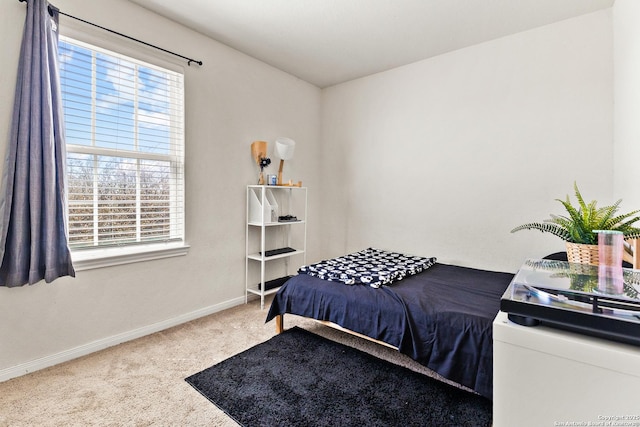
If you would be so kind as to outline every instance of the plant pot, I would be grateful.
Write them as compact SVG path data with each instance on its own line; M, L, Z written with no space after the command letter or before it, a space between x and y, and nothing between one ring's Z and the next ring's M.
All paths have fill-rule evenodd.
M572 263L593 265L597 266L599 264L598 249L598 245L577 244L575 243L566 242L566 247L567 257L568 261Z

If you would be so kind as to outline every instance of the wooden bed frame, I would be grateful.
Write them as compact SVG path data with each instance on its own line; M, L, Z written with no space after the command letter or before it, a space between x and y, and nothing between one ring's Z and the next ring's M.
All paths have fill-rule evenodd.
M347 333L390 348L397 350L400 348L387 343L353 331L343 327L335 323L328 321L313 319L309 319L326 326L327 326ZM275 316L276 332L278 335L284 331L284 315L280 314Z
M640 239L631 239L626 241L623 256L623 260L631 264L635 270L636 269L640 268ZM376 343L390 348L398 350L398 347L392 345L387 343L350 330L332 322L320 320L311 319L318 323L350 334ZM280 314L275 317L276 334L281 334L284 330L284 315Z

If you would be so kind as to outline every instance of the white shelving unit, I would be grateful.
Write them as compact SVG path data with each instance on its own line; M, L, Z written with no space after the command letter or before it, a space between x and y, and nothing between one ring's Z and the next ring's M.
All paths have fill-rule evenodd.
M277 292L280 286L270 289L266 289L266 283L271 280L294 274L300 266L306 262L306 250L307 188L303 187L248 185L247 190L246 243L246 269L245 274L246 302L251 294L258 295L261 300L261 309L263 309L265 296ZM275 250L289 247L294 250L288 252L266 256L267 251ZM286 215L294 216L298 219L291 221L280 221L278 217Z

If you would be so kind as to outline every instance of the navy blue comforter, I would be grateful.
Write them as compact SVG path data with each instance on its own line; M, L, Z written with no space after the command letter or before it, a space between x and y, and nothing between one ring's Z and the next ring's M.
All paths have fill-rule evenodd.
M513 277L510 273L494 272L438 263L423 272L378 289L363 285L350 286L302 274L292 277L275 295L267 317L267 323L277 315L288 313L316 319L330 321L343 327L398 347L400 351L445 377L474 390L485 397L492 398L492 323L499 310L500 299Z

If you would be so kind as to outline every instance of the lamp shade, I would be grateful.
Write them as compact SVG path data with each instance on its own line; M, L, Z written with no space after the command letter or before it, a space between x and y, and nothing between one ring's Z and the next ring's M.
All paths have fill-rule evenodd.
M289 160L293 158L295 147L295 141L289 138L284 137L280 137L275 140L277 155L283 160Z

